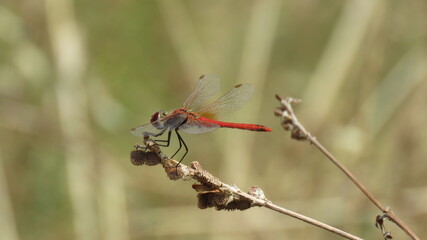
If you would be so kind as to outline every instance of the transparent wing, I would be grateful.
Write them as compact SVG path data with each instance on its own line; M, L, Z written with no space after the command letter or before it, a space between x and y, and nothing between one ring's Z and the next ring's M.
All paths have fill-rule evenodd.
M198 113L201 115L206 115L220 113L225 113L234 111L240 109L249 99L252 95L254 91L253 85L247 84L239 84L212 103L207 105L199 110Z
M206 104L206 101L218 92L220 84L219 82L219 78L213 75L202 75L198 80L194 89L190 96L187 98L183 105L184 108L195 111L198 109L202 108L202 105Z
M189 120L184 124L179 127L179 130L181 130L187 133L192 134L198 134L212 131L220 127L220 125L213 123L204 121L197 119L192 119L194 120Z
M166 128L160 129L155 127L152 123L148 123L131 129L131 133L136 136L144 137L148 136L152 136L156 137L161 135L168 129Z

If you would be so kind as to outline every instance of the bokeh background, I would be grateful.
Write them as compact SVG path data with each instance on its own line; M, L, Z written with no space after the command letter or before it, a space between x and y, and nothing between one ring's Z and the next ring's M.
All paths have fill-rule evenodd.
M304 101L296 107L296 112L307 128L358 177L384 205L389 206L422 238L427 234L427 109L427 1L341 0L319 1L307 0L221 1L65 0L1 0L0 5L0 238L6 240L49 239L106 240L150 239L341 239L334 235L283 215L262 208L231 212L197 209L196 195L189 182L168 180L160 167L137 167L130 164L129 153L140 140L129 133L130 128L147 122L154 111L178 108L191 91L198 76L209 73L220 76L223 93L237 83L247 82L256 86L255 94L244 108L234 114L224 116L224 120L262 124L273 128L273 133L257 133L225 129L199 135L183 135L190 149L184 164L196 160L222 180L246 190L253 185L261 187L269 199L280 205L337 227L366 239L382 239L379 230L374 227L374 219L380 212L329 162L311 145L291 140L272 112L278 104L273 94L300 98ZM397 239L408 238L389 222L388 228ZM171 153L178 147L175 143L164 152Z

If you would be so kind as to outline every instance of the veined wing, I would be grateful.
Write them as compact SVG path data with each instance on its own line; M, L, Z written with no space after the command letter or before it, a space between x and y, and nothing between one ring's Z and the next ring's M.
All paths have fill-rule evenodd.
M195 87L193 91L183 104L183 108L188 109L194 111L203 107L204 104L206 104L206 101L218 92L220 84L219 82L219 78L213 75L202 75L198 80Z
M196 118L194 119L188 119L187 122L179 127L179 130L181 130L187 133L192 134L198 134L212 131L220 127L218 124L202 120Z
M131 133L136 136L145 137L151 136L156 137L162 135L167 129L167 127L166 127L162 129L156 128L152 123L148 123L131 129Z
M207 105L199 110L198 112L200 115L209 114L223 113L230 112L240 109L249 99L252 95L254 91L253 85L248 84L239 84L212 103Z

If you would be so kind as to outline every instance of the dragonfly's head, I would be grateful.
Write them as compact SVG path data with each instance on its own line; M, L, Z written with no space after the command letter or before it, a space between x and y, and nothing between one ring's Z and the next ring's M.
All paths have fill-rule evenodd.
M158 129L163 129L164 127L164 123L163 119L166 115L166 112L162 110L160 110L152 115L150 121L151 124Z

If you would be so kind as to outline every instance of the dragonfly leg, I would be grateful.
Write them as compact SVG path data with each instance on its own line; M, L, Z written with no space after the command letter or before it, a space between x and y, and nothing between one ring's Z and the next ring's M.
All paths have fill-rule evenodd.
M171 135L171 131L168 132L168 136L167 140L154 140L158 145L162 147L168 147L170 143ZM158 144L159 143L166 143L164 144Z
M177 152L180 150L182 145L183 145L185 149L185 153L184 154L181 158L177 165L178 168L179 165L185 157L186 156L188 152L188 148L182 137L180 135L176 129L175 131L178 137L180 144L180 146ZM175 152L174 156L176 154Z
M177 130L174 131L176 132L178 139L179 143L179 147L177 151L172 155L172 158L179 152L182 147L182 143L183 141L181 137L177 131Z

